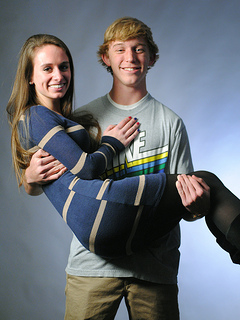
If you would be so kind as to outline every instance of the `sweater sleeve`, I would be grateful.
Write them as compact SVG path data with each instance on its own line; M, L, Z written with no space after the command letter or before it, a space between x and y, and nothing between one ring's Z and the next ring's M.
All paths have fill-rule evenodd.
M123 144L118 140L109 136L103 136L99 149L93 153L88 153L84 151L89 145L89 137L87 131L80 125L42 106L35 106L30 108L29 121L29 126L30 142L31 146L37 146L48 152L52 155L68 168L68 170L82 179L89 179L98 178L105 170L108 164L112 159L114 155L124 149Z

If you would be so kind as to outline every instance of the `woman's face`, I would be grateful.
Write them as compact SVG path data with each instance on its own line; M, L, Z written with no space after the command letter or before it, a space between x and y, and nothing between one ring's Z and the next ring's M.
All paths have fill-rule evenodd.
M41 104L57 112L61 112L60 107L60 99L64 97L69 87L71 79L71 72L70 67L69 60L67 55L63 49L57 46L50 44L35 49L35 53L33 61L33 72L32 76L31 81L35 86L35 91L38 99Z

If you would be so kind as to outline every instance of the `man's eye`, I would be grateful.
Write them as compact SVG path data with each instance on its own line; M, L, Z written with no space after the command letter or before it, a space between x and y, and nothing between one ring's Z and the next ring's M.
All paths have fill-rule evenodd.
M145 51L144 50L143 48L137 48L136 51L137 53L141 53Z

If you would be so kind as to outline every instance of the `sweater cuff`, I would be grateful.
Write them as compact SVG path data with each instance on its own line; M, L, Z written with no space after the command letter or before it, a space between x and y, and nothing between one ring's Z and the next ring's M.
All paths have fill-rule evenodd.
M107 143L111 145L115 150L115 151L119 153L120 152L125 149L124 145L117 139L113 137L109 136L103 136L101 142L102 143Z

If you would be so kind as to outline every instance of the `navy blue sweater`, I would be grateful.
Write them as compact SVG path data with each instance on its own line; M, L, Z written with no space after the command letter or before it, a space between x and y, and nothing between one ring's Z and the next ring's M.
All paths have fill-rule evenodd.
M44 191L49 199L83 245L89 250L105 257L117 257L126 254L130 254L148 244L151 238L152 230L158 228L154 222L154 217L159 214L156 210L165 187L166 177L164 173L138 176L116 181L109 179L103 181L98 177L103 173L115 154L121 151L125 147L116 139L105 135L98 150L93 153L87 153L89 146L89 137L87 131L80 125L54 112L43 106L33 106L26 113L19 125L22 144L27 150L37 146L50 153L67 167L68 171L55 181L43 186ZM29 128L29 137L26 133L25 127Z

